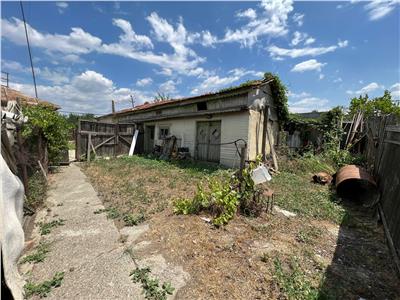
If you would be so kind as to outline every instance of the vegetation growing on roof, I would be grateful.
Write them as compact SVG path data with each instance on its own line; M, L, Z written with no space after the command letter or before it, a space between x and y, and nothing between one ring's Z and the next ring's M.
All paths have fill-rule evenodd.
M251 86L260 81L258 80L249 80L247 81L242 83L236 86L232 86L225 88L219 90L218 93L226 92L230 91L243 87Z
M269 83L271 88L272 97L274 100L277 110L278 120L283 124L288 121L289 117L288 103L288 99L287 94L288 90L286 86L282 83L278 75L268 72L264 74L264 78L267 80L273 80Z

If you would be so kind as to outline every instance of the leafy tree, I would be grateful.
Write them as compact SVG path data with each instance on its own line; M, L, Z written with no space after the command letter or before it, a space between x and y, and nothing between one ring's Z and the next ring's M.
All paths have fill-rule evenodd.
M360 95L358 98L356 97L350 100L350 115L353 115L359 111L363 111L365 116L381 115L394 114L400 115L400 107L393 102L392 97L389 91L386 89L383 96L370 99L367 94L365 95Z
M79 114L69 113L71 114L67 115L64 116L67 121L71 126L76 127L77 127L79 119L89 120L93 120L95 119L95 115L90 113L83 114Z
M69 133L72 127L68 122L67 119L57 112L50 108L40 105L34 106L24 106L23 111L24 115L28 117L28 122L24 124L22 133L25 138L30 139L34 142L41 133L46 139L48 148L50 161L57 162L59 159L62 151L68 148L68 141Z

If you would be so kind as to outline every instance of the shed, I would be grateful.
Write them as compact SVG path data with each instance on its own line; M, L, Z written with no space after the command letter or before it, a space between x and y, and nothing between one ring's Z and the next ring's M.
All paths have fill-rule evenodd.
M276 144L279 128L279 123L276 106L272 97L269 81L265 80L250 81L240 86L223 90L218 92L180 99L167 100L149 103L102 116L97 119L102 122L119 123L135 123L139 131L139 135L136 153L151 153L156 145L162 145L164 139L170 136L176 136L178 147L188 149L191 156L198 160L214 162L230 167L239 167L240 157L238 148L247 143L247 160L254 160L258 154L262 154L262 145L264 141L266 155L270 152L268 136L263 136L264 114L268 119L268 126L270 133L271 144Z

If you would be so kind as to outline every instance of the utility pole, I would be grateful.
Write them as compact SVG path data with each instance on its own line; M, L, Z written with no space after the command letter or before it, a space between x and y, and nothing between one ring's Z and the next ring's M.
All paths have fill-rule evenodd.
M132 95L130 95L131 100L132 104L132 108L134 108L135 104L135 102Z

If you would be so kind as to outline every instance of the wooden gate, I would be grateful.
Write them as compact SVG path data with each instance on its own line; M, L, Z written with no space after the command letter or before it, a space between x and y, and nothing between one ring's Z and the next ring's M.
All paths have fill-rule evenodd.
M221 128L221 121L212 121L210 122L197 122L196 147L196 158L199 160L214 162L220 162L220 158Z
M76 136L76 159L79 161L84 158L86 159L90 158L90 155L102 156L106 157L115 156L123 154L128 154L136 126L135 124L121 123L117 124L111 123L100 122L93 120L80 120ZM135 153L137 153L136 148L135 149Z

